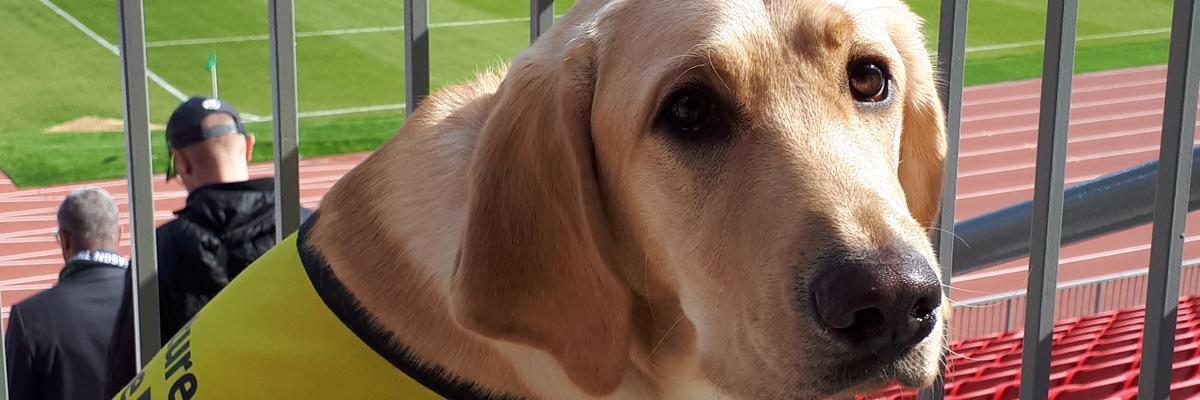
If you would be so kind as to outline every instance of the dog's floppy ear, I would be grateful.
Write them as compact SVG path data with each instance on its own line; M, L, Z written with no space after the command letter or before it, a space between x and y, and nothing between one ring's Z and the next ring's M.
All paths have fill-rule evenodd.
M890 36L901 54L905 72L903 91L903 123L900 150L899 178L906 197L908 207L914 218L924 226L930 226L938 211L941 191L946 149L945 118L928 52L925 47L920 27L921 20L905 6L898 4L890 14L889 24Z
M470 173L467 221L458 268L454 276L455 315L460 324L485 337L535 347L552 355L575 384L588 394L601 395L615 390L622 380L628 355L630 298L627 288L605 263L604 251L607 233L592 157L589 114L592 96L591 44L574 40L566 53L540 54L536 49L518 58L493 99L494 105L483 128Z

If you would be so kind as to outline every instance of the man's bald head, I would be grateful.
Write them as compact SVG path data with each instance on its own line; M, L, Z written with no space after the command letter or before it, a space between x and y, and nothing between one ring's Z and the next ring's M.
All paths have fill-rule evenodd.
M243 181L248 180L248 166L255 140L252 135L237 131L238 125L232 116L222 113L213 113L204 117L201 123L201 129L207 132L225 132L177 149L171 149L175 157L175 166L178 176L189 191L208 184Z
M166 129L166 140L171 156L167 179L178 176L189 192L204 185L242 181L248 180L248 164L254 142L253 136L248 134L240 119L240 115L233 106L217 98L197 96L188 99L177 107L168 121Z

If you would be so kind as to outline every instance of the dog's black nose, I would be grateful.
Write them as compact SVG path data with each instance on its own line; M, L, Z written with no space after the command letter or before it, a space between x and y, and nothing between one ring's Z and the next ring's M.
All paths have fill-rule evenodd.
M858 258L820 267L810 284L811 299L818 320L854 349L882 357L891 357L910 349L930 334L937 321L936 311L942 302L941 284L930 265L923 256L911 251L896 252L888 251L865 258Z

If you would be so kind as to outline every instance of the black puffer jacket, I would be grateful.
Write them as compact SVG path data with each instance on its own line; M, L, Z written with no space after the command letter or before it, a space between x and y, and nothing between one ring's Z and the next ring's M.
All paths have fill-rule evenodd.
M274 189L272 179L261 179L243 182L215 184L200 187L189 194L185 208L176 212L176 219L157 228L157 242L161 322L164 343L188 321L214 296L251 263L275 245Z
M250 264L275 245L274 184L270 178L241 182L214 184L198 188L189 194L185 208L175 212L177 218L159 227L156 232L160 299L161 339L164 344L223 288ZM133 377L135 371L131 296L127 287L112 345L109 350L109 377L105 390L106 396L111 397ZM302 218L307 219L311 211L302 209Z

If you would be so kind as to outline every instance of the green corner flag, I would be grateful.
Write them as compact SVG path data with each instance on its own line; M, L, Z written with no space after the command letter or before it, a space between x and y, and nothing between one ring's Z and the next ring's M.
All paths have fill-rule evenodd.
M209 55L207 61L205 69L210 72L212 85L213 97L218 97L217 68L217 63L216 54L215 50L212 50Z
M215 49L213 50L208 57L205 69L208 71L212 71L216 69L217 62Z

